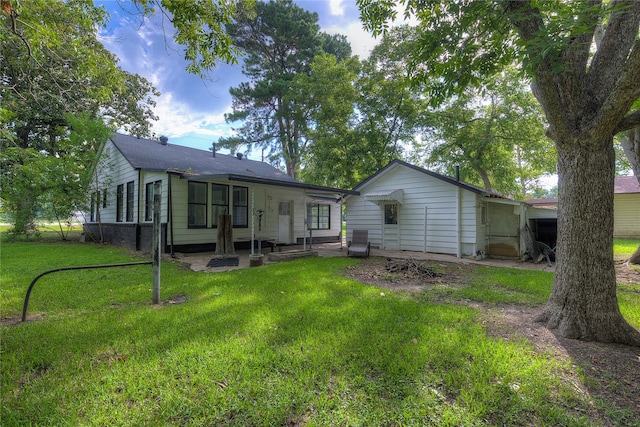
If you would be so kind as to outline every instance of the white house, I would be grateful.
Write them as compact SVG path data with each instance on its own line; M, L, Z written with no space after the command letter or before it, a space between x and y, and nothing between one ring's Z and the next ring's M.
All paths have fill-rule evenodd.
M635 176L622 176L615 178L614 187L614 237L627 238L640 238L640 186ZM537 207L546 207L554 209L558 208L558 200L554 198L536 199L526 200L527 203Z
M616 177L614 187L614 237L640 238L640 186L635 176L625 176L623 177Z
M234 246L247 247L259 237L264 241L275 241L287 244L329 241L338 241L341 237L341 199L346 194L357 194L357 192L302 183L285 174L267 163L250 160L240 155L233 156L171 144L164 136L157 141L118 134L114 134L103 146L95 172L94 188L91 197L91 217L84 225L85 234L96 237L102 234L105 241L135 249L150 250L152 241L153 199L154 188L160 188L163 251L178 251L187 252L213 250L216 245L218 214L226 214L232 217Z
M347 240L355 229L367 229L372 246L389 250L401 250L451 254L461 257L468 256L523 257L527 247L524 234L525 226L531 228L536 239L555 247L555 228L552 233L538 228L538 222L549 220L555 222L556 210L535 208L525 203L512 200L493 192L424 169L399 160L395 160L353 188L360 194L346 195L345 202L347 217Z

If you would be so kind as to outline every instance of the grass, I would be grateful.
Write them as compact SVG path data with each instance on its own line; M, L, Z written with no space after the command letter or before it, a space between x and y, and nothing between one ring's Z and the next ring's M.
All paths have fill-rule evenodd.
M614 255L615 259L628 259L637 249L640 245L640 239L634 239L626 238L628 239L619 238L615 238L614 241Z
M175 263L163 263L161 297L165 301L181 296L185 303L151 305L151 266L53 273L40 279L32 295L29 314L36 321L1 327L0 422L3 426L42 425L338 425L359 426L402 425L586 425L591 402L571 384L564 382L562 374L575 368L550 355L536 353L528 343L516 340L507 341L488 336L473 309L413 296L365 285L342 276L339 271L359 261L317 258L224 273L195 273ZM0 297L3 317L19 317L27 285L39 272L60 266L140 261L136 256L115 247L46 241L2 243ZM539 303L549 297L551 274L483 268L475 281L454 296L490 302ZM628 300L621 299L621 309L638 313L636 288L623 291Z

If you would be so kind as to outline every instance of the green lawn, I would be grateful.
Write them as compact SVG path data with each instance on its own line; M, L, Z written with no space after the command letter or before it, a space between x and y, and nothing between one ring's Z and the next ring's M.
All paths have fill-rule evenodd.
M235 425L401 426L440 425L586 425L593 404L574 382L562 380L577 368L550 354L540 354L521 339L505 340L488 336L476 310L426 296L383 290L343 277L340 272L358 260L316 258L224 273L195 273L174 262L162 264L162 301L186 299L185 303L151 305L151 266L141 266L113 269L59 272L40 278L31 298L29 323L1 327L0 423L4 426L41 425ZM3 318L19 318L27 285L41 271L62 266L140 261L123 250L108 246L45 242L2 242L0 297ZM484 268L468 286L454 291L457 297L497 303L540 304L549 296L552 274ZM640 326L640 291L635 287L622 291L621 308L636 328ZM625 424L623 416L613 421Z

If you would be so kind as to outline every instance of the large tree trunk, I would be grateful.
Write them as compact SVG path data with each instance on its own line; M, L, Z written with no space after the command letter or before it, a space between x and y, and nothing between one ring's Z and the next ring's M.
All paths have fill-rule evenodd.
M30 194L23 194L21 198L16 203L16 208L14 216L14 224L13 233L17 235L22 234L27 234L35 230L35 198Z
M559 186L557 263L554 283L551 295L545 310L538 320L546 322L548 328L556 331L561 336L569 338L640 345L640 333L628 324L620 313L616 293L616 281L613 254L613 208L614 152L611 136L603 136L596 144L579 137L572 141L557 141Z

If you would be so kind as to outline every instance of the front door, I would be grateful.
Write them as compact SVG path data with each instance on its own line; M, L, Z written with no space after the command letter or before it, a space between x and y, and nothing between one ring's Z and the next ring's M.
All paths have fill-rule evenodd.
M390 250L400 250L400 241L398 213L399 213L399 204L395 203L387 203L383 205L383 241L382 243L383 249Z
M292 202L288 200L283 201L279 201L279 206L278 210L279 212L278 235L278 240L285 243L292 243L291 231L292 229Z

